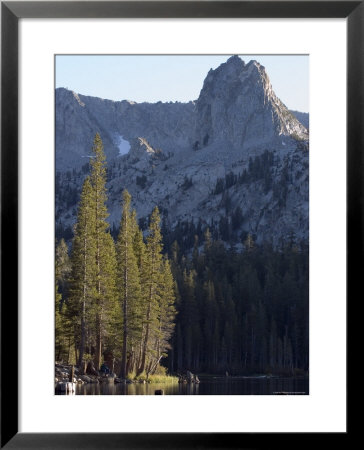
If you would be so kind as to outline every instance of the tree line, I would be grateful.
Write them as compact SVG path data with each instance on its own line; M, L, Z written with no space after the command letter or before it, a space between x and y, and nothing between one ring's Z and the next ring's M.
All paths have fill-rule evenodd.
M146 240L138 225L135 210L131 211L131 197L127 190L123 190L121 222L116 243L112 238L107 221L106 161L100 136L96 134L93 147L93 157L90 162L90 174L84 181L79 203L70 256L65 241L61 240L56 249L55 344L56 359L74 363L84 370L87 362L92 361L98 371L107 354L119 361L118 368L119 375L124 378L130 375L153 374L158 370L161 361L167 354L174 328L175 310L175 285L168 260L162 253L162 240L159 211L156 206L151 215Z
M232 247L228 248L221 240L213 240L211 234L207 228L202 246L196 241L191 254L187 257L181 251L176 241L172 246L170 254L172 269L178 288L176 304L178 313L172 347L167 362L170 370L180 372L188 368L196 373L247 374L258 373L295 374L308 371L309 339L308 306L309 273L307 246L303 243L299 245L293 241L288 241L278 250L267 244L258 246L250 233L244 242L244 251L237 251Z
M106 164L100 137L96 134L89 174L84 180L70 254L63 238L56 249L56 359L77 363L80 367L91 359L98 369L104 355L110 355L118 360L118 373L123 377L133 374L152 374L166 366L172 374L189 370L198 373L248 374L253 373L302 373L308 370L309 333L308 318L308 250L306 242L298 243L292 235L276 249L270 244L258 245L255 241L255 236L249 233L242 234L243 250L236 250L226 236L224 224L180 223L171 230L164 220L161 225L159 210L155 207L149 219L137 220L136 210L131 210L131 195L123 190L121 222L119 229L110 230L107 221ZM227 224L233 231L238 230L243 219L241 210L236 210ZM269 153L256 164L256 169L272 165ZM225 181L225 187L237 181L228 177Z

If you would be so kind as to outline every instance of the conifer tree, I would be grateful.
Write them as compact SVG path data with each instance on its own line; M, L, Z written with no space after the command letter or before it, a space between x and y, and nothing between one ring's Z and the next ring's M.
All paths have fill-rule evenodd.
M143 233L137 224L135 212L134 210L132 213L132 222L134 230L133 248L137 263L141 288L140 293L140 302L138 310L139 314L139 330L140 334L135 346L135 354L132 352L132 362L130 370L138 372L138 369L141 365L144 339L146 328L147 304L147 288L148 266L146 249L146 245L143 238Z
M175 325L174 321L176 313L176 310L174 305L175 299L175 287L168 259L165 258L161 266L161 283L159 286L159 300L157 308L157 320L155 334L155 347L154 345L155 352L154 361L151 362L150 367L150 372L154 373L160 362L163 357L167 356L167 350L171 348L169 342L172 337Z
M162 256L162 241L159 212L157 206L151 215L148 236L145 244L143 234L137 223L136 212L131 210L131 195L125 190L123 194L123 207L119 233L116 248L110 232L107 218L106 161L100 136L96 134L94 141L90 175L84 181L79 203L77 219L74 229L71 258L69 260L66 243L62 240L56 250L56 284L55 288L56 342L56 356L70 360L70 347L74 344L76 361L82 371L84 362L93 357L96 369L100 367L103 350L115 355L121 355L121 366L120 375L124 378L131 372L151 374L156 371L162 358L167 355L174 328L176 287L168 260Z
M96 297L97 299L94 312L96 319L100 319L99 323L96 322L96 332L99 332L102 340L99 348L99 356L96 351L96 366L98 356L100 365L101 359L102 349L108 342L113 346L108 349L112 351L115 347L111 344L115 341L114 335L120 331L117 327L115 330L115 324L114 319L118 311L118 303L116 281L117 269L117 265L115 245L114 241L109 231L102 235L100 250L100 263L101 295ZM96 338L96 344L98 343Z
M67 289L68 279L70 275L71 269L70 259L68 253L68 248L66 243L64 239L62 238L56 248L56 274L55 272L56 280L58 285L58 289L64 300L66 300L67 294Z
M95 305L94 303L96 341L95 363L97 370L100 366L102 357L102 347L106 324L109 317L107 313L110 309L110 302L114 302L115 298L113 294L115 289L115 271L116 265L115 254L112 250L112 241L109 231L109 225L106 220L108 216L106 204L107 199L106 186L106 160L100 135L97 133L94 140L93 149L93 157L91 161L91 172L90 176L91 184L93 189L94 219L95 226L94 230L96 273L95 282L96 286Z
M149 349L150 351L151 340L154 330L159 299L159 289L158 289L162 282L162 274L160 269L162 264L162 238L160 230L160 217L158 208L156 206L151 215L146 248L145 285L145 304L146 308L145 325L145 330L142 345L141 360L138 372L139 375L146 369L147 355Z
M72 247L70 291L70 305L68 313L71 320L73 320L76 339L79 348L78 361L80 367L85 353L86 337L86 329L90 320L90 316L96 293L95 287L96 267L95 225L94 200L94 193L88 176L83 185Z
M63 342L64 331L62 325L62 320L60 310L62 300L62 296L58 291L58 285L56 281L55 286L55 355L56 361L59 361L61 354L63 350Z
M136 232L135 228L136 224L135 218L133 219L130 211L131 197L127 190L123 190L123 206L119 234L117 242L117 264L118 262L117 281L118 288L120 295L120 299L122 314L123 334L122 345L121 368L120 377L125 378L127 374L127 351L130 356L133 350L130 341L135 338L138 332L140 309L141 293L139 273L137 258L134 251L134 240Z
M134 231L133 244L133 248L135 256L137 261L137 266L141 275L143 272L143 268L146 264L146 248L143 237L143 232L139 227L137 223L135 210L133 210L131 216L132 226Z
M56 247L55 258L55 330L56 360L64 359L69 360L70 348L73 342L73 334L72 325L67 317L67 305L68 283L71 269L67 246L63 238Z
M68 310L68 303L63 300L61 295L58 290L58 285L56 282L55 293L56 297L55 312L55 328L56 360L58 361L62 360L69 364L70 360L71 354L71 349L75 342L74 329L73 324L69 317Z

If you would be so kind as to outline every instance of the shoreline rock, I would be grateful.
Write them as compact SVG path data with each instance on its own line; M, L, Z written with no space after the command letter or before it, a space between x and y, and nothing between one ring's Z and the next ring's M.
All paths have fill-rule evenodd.
M200 381L197 375L187 370L186 375L178 375L179 378L178 383L189 384L193 383L195 384L199 384L200 382Z

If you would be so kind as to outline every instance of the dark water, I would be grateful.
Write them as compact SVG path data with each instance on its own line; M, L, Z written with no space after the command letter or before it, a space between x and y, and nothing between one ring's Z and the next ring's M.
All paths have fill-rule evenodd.
M302 378L262 377L200 377L202 383L198 384L146 384L93 384L77 385L76 391L76 395L155 395L155 390L163 389L165 395L273 395L284 392L294 395L309 394L309 382L308 377Z

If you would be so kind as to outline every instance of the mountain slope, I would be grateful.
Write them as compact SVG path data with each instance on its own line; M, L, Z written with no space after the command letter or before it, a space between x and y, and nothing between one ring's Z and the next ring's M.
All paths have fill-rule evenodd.
M308 236L308 131L275 95L264 67L254 60L246 64L236 55L216 69L208 73L197 101L186 103L137 103L126 101L117 102L79 95L64 89L56 89L56 159L57 179L56 218L60 230L73 225L78 192L87 171L87 163L94 134L100 132L108 159L108 176L110 223L113 227L119 224L121 191L126 187L131 193L139 218L147 218L155 204L162 210L165 226L170 230L179 230L183 221L201 229L211 227L218 237L228 242L240 243L248 231L253 234L258 242L271 241L275 244L288 237L307 240Z

